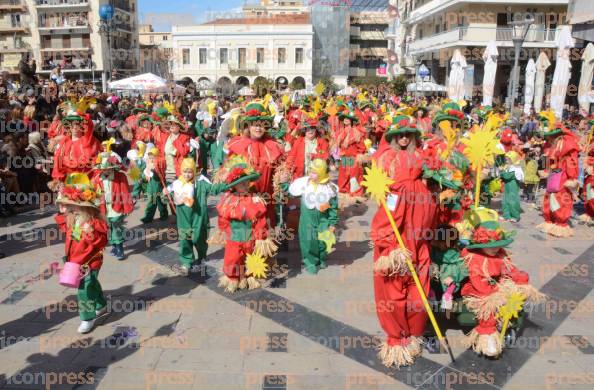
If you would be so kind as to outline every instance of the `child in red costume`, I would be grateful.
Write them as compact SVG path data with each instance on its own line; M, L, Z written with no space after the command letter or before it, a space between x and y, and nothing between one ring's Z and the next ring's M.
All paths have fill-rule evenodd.
M547 178L547 189L543 201L543 210L544 222L536 227L540 230L556 237L569 237L573 235L573 230L568 223L573 211L573 190L577 189L579 172L578 162L579 147L575 137L569 130L559 124L550 131L544 133L546 143L544 153L548 161L549 172L541 172L541 176Z
M54 164L52 174L53 182L63 182L69 173L78 172L89 173L93 167L94 160L101 149L100 141L93 136L93 122L88 114L82 114L75 112L70 112L62 119L63 131L63 138L56 145L54 152Z
M61 190L56 202L59 206L59 213L55 218L60 230L66 234L65 250L66 254L66 261L77 263L87 273L78 287L78 307L81 323L78 329L78 333L89 333L93 328L96 318L106 313L107 303L103 295L102 289L97 277L103 261L103 251L107 241L107 226L98 209L96 195L92 188L88 177L81 173L74 173L67 176L65 184Z
M298 178L306 175L306 167L308 167L310 162L317 158L325 160L329 159L329 146L327 141L323 138L319 136L319 131L320 125L317 119L309 119L302 124L302 130L304 134L295 140L287 157L286 165L292 170L293 178Z
M501 353L503 347L497 327L500 320L498 316L499 309L504 306L512 293L519 293L526 299L530 301L537 301L542 299L542 295L528 283L529 275L515 267L504 247L513 242L512 235L503 231L496 220L490 220L486 218L474 228L470 244L460 253L468 269L469 281L463 285L461 292L466 306L470 311L474 313L478 324L467 337L466 344L478 353L491 357L496 357Z
M225 236L225 250L223 270L224 275L219 279L219 287L223 287L228 292L234 292L238 289L248 288L252 289L260 287L260 282L246 270L246 256L256 252L265 257L272 257L276 248L271 239L267 239L266 202L255 193L251 191L252 184L256 182L260 176L241 157L232 157L221 170L224 172L218 178L228 185L229 192L224 193L217 206L219 217L218 225L220 230Z
M412 364L415 358L422 354L421 337L425 329L427 315L424 309L421 296L407 267L406 258L409 257L415 266L425 294L429 294L430 242L425 239L427 231L435 227L437 206L431 193L423 182L423 157L418 149L421 134L412 122L412 118L403 116L397 124L392 125L384 137L386 141L373 156L379 167L385 171L394 182L390 187L387 203L405 244L406 250L400 248L384 209L380 208L373 219L371 229L374 246L374 285L377 313L381 326L387 334L387 340L383 343L379 356L385 366L395 365L402 366Z
M166 179L167 183L171 183L182 174L180 167L183 160L191 152L190 143L191 137L184 132L188 130L182 120L174 115L169 115L163 122L163 126L155 126L153 129L153 135L155 146L161 151L161 158L166 162Z
M340 158L338 181L338 185L342 200L358 198L363 196L363 188L360 186L363 179L363 165L367 160L365 143L366 135L365 130L360 126L355 124L358 120L356 116L352 113L342 113L338 115L343 121L341 125L334 135L331 148L338 150Z

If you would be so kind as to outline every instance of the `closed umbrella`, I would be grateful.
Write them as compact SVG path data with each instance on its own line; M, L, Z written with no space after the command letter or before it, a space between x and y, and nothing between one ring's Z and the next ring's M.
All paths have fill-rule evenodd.
M591 94L592 88L592 83L594 68L594 45L590 42L586 47L582 56L582 60L581 75L578 90L578 102L582 111L588 113L589 111L590 103L593 102Z
M464 97L464 69L468 66L465 57L461 53L459 49L456 49L452 57L451 62L451 69L448 84L448 96L451 100L456 101L462 100Z
M565 103L567 88L571 75L570 50L575 46L574 41L571 35L571 28L568 26L563 26L557 40L557 51L556 64L551 87L551 93L550 106L557 118L562 118L563 107Z
M537 60L536 65L537 72L536 74L535 85L534 108L537 113L541 111L542 107L542 102L544 94L545 82L546 71L551 65L551 64L545 52L541 52Z
M537 71L536 64L532 58L530 58L527 64L525 72L525 99L524 110L525 114L529 115L534 95L535 82L535 78Z
M483 88L483 106L492 106L497 65L498 50L495 41L490 41L487 46L483 54L483 59L485 63L484 67Z

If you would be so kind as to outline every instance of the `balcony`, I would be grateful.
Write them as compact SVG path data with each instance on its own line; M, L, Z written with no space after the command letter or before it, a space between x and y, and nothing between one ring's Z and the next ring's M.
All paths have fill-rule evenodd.
M5 23L0 23L0 34L4 34L8 33L11 34L21 32L21 33L25 33L29 31L28 23L24 22L25 21L18 22L14 21L10 22L3 22Z
M424 38L415 40L409 44L409 51L411 55L418 54L427 51L440 49L455 46L485 46L489 41L493 40L497 42L498 46L511 47L513 46L511 39L512 35L511 28L505 27L487 27L469 26L467 27L459 27ZM546 29L541 26L533 26L529 31L526 37L525 46L534 47L541 43L546 47L553 46L557 35L557 29Z
M126 1L115 1L113 4L114 8L130 13L134 12L134 8L129 6L131 5Z
M37 0L36 5L38 11L48 11L52 12L59 11L71 11L88 10L90 6L89 2L86 0Z
M90 32L90 27L88 19L86 17L78 16L72 16L68 17L62 17L50 18L40 17L38 25L39 34L52 34L54 33L59 34L82 33Z
M361 31L359 36L361 40L386 40L386 36L384 32L382 31Z
M4 11L15 12L26 12L27 10L27 6L24 1L25 0L1 0L0 3L0 12Z
M259 73L258 67L255 65L251 65L241 64L239 65L229 65L229 74L232 76L257 76Z
M26 43L19 41L14 41L16 42L12 42L0 43L0 53L21 53L30 51L31 49L30 45Z

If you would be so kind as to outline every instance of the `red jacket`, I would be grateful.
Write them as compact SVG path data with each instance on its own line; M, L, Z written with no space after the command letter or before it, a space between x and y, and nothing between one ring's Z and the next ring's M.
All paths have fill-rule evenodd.
M175 165L176 176L181 175L181 169L180 169L182 160L187 156L190 151L190 147L189 143L191 138L190 136L184 133L179 133L178 137L173 141L173 145L177 152L174 157ZM171 133L162 130L157 125L153 129L153 136L154 142L156 146L159 150L163 159L165 159L165 145Z
M298 137L292 146L287 158L287 162L288 166L292 167L293 173L293 178L298 178L304 176L305 172L305 137ZM310 159L312 160L316 158L327 160L329 157L329 144L325 139L317 137L317 147L316 152L311 155Z
M266 239L268 235L267 228L267 218L266 220L267 210L266 203L261 199L255 196L239 196L234 193L225 193L218 204L217 209L219 217L218 221L219 229L224 232L226 237L231 237L231 221L252 221L252 240L261 240Z
M103 251L107 243L107 233L108 229L105 221L95 218L87 222L93 230L90 232L85 232L83 227L80 240L78 241L72 238L72 229L66 226L66 214L59 214L54 217L60 230L66 234L65 252L67 257L67 261L76 263L81 265L88 261L89 267L93 270L100 270L103 259Z
M54 162L52 174L52 178L56 180L64 181L66 176L70 173L77 172L87 173L91 171L96 158L101 149L101 142L95 138L93 134L93 123L89 115L85 115L85 131L83 136L75 141L70 137L66 136L59 143L54 153Z
M132 196L129 190L129 186L126 175L123 172L114 172L114 177L111 188L112 205L113 211L124 214L130 214L133 210ZM92 179L92 183L96 190L100 189L102 194L100 208L102 214L106 215L106 208L103 183L100 173L97 173Z

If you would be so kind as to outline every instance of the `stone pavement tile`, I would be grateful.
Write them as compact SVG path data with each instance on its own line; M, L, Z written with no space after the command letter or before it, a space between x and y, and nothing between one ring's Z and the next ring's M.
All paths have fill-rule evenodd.
M119 346L113 339L108 338L97 340L91 347L82 349L75 362L77 368L81 370L88 366L108 366L129 368L150 369L154 368L162 352L161 348L141 348L131 340L125 341L121 341Z
M262 390L262 384L263 376L250 374L250 375L215 372L202 371L197 373L196 372L193 390L213 389L214 390Z
M103 378L100 379L97 389L113 389L124 390L147 389L186 389L190 390L194 386L195 380L194 372L177 370L163 371L148 369L134 369L115 367L109 367L106 372Z
M569 385L579 385L584 386L589 385L591 390L592 383L591 370L587 371L576 365L571 357L558 354L555 356L546 356L535 354L507 383L505 388L530 388L534 386L539 386L547 388L557 388L562 389L575 387ZM589 387L577 387L585 389Z
M33 288L31 288L25 296L17 302L20 306L38 307L42 307L48 304L61 301L65 297L70 294L60 291L48 292L38 291Z
M226 373L233 374L244 374L244 355L234 351L215 349L211 350L189 349L167 349L163 351L154 368L156 370L168 371L172 370L193 371L200 375L212 372L224 374Z
M303 375L315 373L326 373L330 368L330 364L327 354L314 353L310 354L305 354L290 352L284 353L264 352L252 351L244 354L244 366L243 370L245 374L249 375L258 373L263 376L272 372L276 372L280 371L285 375Z

